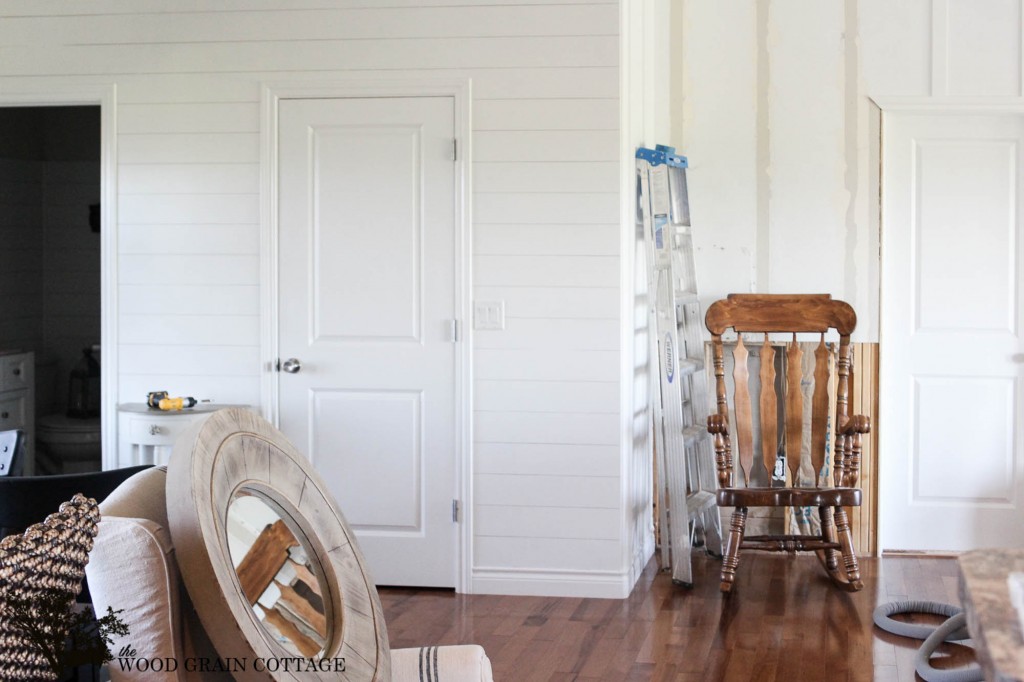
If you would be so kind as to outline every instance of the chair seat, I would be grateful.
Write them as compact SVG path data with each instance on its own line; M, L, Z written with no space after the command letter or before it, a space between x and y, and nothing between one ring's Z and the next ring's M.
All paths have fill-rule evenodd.
M786 506L803 507L840 506L861 506L861 490L854 488L752 488L722 488L717 491L716 499L718 506L735 507Z

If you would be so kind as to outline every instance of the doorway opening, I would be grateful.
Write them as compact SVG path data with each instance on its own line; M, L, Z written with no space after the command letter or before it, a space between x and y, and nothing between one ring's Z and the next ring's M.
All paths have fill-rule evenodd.
M31 353L27 360L31 374L17 411L8 411L22 423L8 425L28 433L24 474L70 473L100 469L102 448L100 367L101 315L101 106L0 106L0 244L4 245L0 252L0 353Z

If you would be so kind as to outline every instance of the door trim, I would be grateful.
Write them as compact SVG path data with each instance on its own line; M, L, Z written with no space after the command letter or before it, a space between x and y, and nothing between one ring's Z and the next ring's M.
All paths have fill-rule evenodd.
M455 134L458 141L458 157L455 163L455 260L456 264L455 309L460 328L456 351L455 371L456 489L451 492L463 509L457 531L456 590L464 594L471 591L473 521L472 476L472 403L471 244L472 189L471 84L470 79L375 79L367 80L264 82L261 87L260 179L261 209L260 223L261 243L260 299L261 321L260 358L261 407L264 417L275 426L279 425L279 393L275 367L279 351L277 338L279 281L277 179L279 161L277 151L279 104L282 99L449 96L454 98Z
M0 91L0 107L99 106L101 126L100 141L100 189L101 213L100 254L101 306L100 315L101 411L102 470L118 468L118 347L118 285L117 212L118 202L117 179L117 112L116 85L112 83L83 84L75 80L47 80L30 84L20 84L14 89Z

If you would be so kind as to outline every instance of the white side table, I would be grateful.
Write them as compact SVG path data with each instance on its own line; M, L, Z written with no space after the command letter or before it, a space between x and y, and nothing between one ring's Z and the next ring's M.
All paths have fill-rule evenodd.
M204 420L217 410L233 407L252 409L247 405L203 404L177 411L163 411L149 408L145 403L121 403L118 408L118 468L145 464L166 465L176 439L195 424Z

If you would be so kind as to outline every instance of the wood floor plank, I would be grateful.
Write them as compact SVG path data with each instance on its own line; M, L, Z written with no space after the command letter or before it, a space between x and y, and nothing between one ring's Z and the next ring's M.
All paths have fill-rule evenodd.
M652 560L629 597L624 600L466 595L446 591L387 588L380 591L393 648L438 644L479 643L488 653L498 682L627 682L631 681L780 682L836 680L897 682L914 681L913 656L920 642L882 632L872 625L872 612L877 604L895 600L926 599L957 603L958 576L955 560L946 558L891 557L861 560L866 589L852 595L838 590L830 583L814 557L797 557L749 552L743 555L732 595L718 592L720 561L695 552L693 559L694 588L676 587ZM965 647L946 645L936 666L960 666L970 661Z

